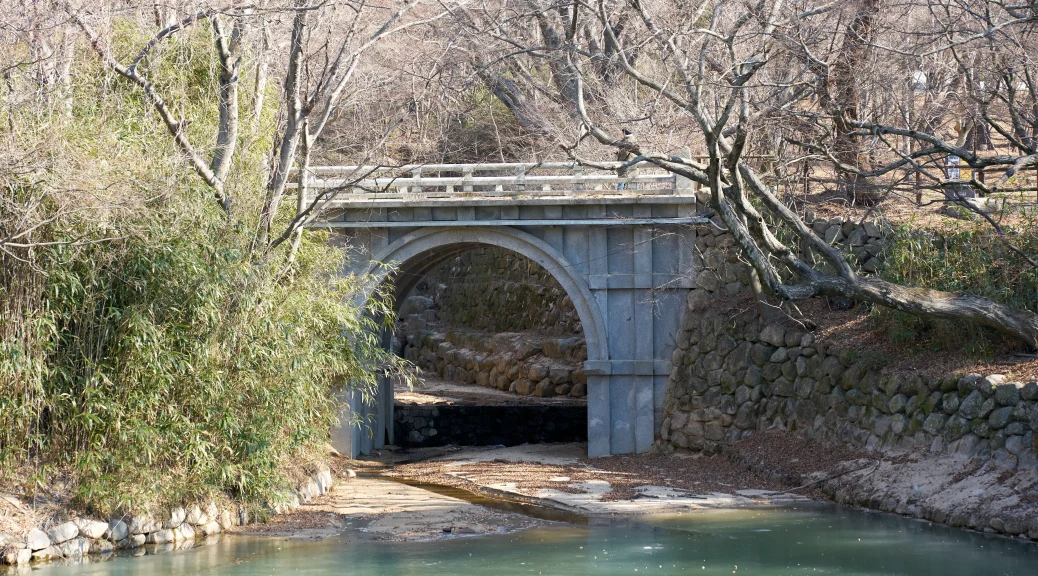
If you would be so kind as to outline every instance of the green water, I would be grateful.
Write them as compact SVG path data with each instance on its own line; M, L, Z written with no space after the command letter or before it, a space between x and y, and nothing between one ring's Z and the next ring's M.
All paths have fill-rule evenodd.
M815 505L794 508L746 510L691 514L653 519L651 523L605 522L582 526L560 525L508 535L460 538L424 543L388 543L361 541L344 535L313 543L226 536L218 543L184 551L133 558L118 557L99 563L38 568L40 576L133 575L271 575L294 574L318 576L542 575L658 575L818 575L1038 575L1038 546L884 515L844 510L829 506Z

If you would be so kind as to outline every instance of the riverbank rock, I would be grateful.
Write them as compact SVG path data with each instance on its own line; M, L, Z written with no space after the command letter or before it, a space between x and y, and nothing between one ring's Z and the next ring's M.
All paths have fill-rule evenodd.
M113 542L118 542L129 536L129 528L124 521L118 519L114 519L108 522L108 528L103 537Z
M152 518L146 514L136 516L132 517L128 525L130 533L134 535L141 534L147 534L155 531L161 528L161 525Z
M75 523L79 530L80 534L87 538L94 539L99 539L103 537L108 530L108 523L87 519L76 519Z
M174 529L184 522L187 515L187 513L183 507L176 507L171 510L166 521L163 522L162 527L168 529Z
M161 529L149 533L146 538L145 542L149 544L163 544L175 542L175 535L173 530L169 529Z
M53 527L48 533L50 540L53 544L61 544L74 538L79 535L79 527L73 522L66 522Z
M15 566L29 563L32 557L32 551L27 548L18 548L11 545L0 550L0 560L2 560L4 564Z
M180 523L186 522L192 525L202 525L208 522L208 515L203 511L199 505L193 505L188 511L185 519Z
M27 547L34 551L44 549L51 546L51 540L47 533L37 528L34 528L27 533L26 540Z

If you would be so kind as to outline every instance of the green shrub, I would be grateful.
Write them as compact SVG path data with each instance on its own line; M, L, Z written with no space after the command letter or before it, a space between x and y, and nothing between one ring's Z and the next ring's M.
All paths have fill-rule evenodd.
M263 503L286 483L286 468L320 457L338 413L337 393L346 386L369 393L381 372L400 369L401 363L381 348L375 318L390 318L384 299L376 297L363 309L354 304L358 280L339 277L344 252L329 246L326 233L307 232L294 262L283 251L267 254L254 250L255 210L264 197L262 158L269 152L273 110L266 110L237 154L228 187L236 202L236 216L227 218L189 170L136 88L103 72L91 53L77 60L71 110L66 116L35 100L33 106L0 105L7 121L0 130L26 150L31 166L0 164L0 239L25 228L25 217L39 224L25 239L42 244L0 252L0 480L25 481L34 489L62 483L79 505L104 513L223 494L251 503ZM214 80L205 29L165 43L148 63L146 72L159 79L168 101L193 119L192 134L203 147L215 121ZM293 207L286 201L284 221Z
M894 230L882 273L884 278L902 284L986 297L1017 308L1038 311L1038 271L1019 254L1008 247L992 230L981 225L965 225L961 228L934 233L905 225ZM875 306L874 314L894 342L914 344L934 349L959 349L976 356L988 356L1005 345L1001 336L993 330L974 323L923 318ZM1028 254L1038 254L1038 230L1029 221L1018 228L1008 228L1006 239Z

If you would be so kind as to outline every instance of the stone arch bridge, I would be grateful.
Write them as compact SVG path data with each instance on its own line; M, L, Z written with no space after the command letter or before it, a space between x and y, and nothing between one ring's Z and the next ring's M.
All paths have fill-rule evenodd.
M356 166L311 168L305 202L319 197L319 215L309 226L333 230L333 242L347 250L346 274L370 275L374 283L392 279L398 305L429 270L442 261L479 245L497 246L524 255L552 274L571 298L582 323L587 349L589 457L649 450L659 429L665 386L671 371L671 358L689 289L695 286L694 226L709 221L696 215L696 198L692 183L674 175L640 170L637 174L619 178L614 170L594 170L571 163L503 164L421 165L387 168ZM390 382L382 382L373 402L364 402L357 393L350 393L349 410L367 424L347 424L332 433L337 450L356 456L393 441L393 390Z

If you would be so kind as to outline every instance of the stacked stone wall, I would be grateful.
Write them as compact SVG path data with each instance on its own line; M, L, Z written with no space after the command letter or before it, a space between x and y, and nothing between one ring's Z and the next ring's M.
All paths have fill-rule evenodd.
M216 537L223 532L251 521L245 509L238 506L222 506L210 502L183 507L179 506L159 514L143 513L112 518L106 521L82 516L34 528L23 534L0 534L0 564L18 565L59 560L79 560L89 556L109 557L119 550L135 550L141 553L158 553L194 547L199 542ZM332 489L334 478L330 470L325 469L304 480L294 489L284 488L268 506L268 512L278 513L294 508Z
M510 333L488 334L483 332L467 330L435 331L407 331L403 345L403 357L427 371L432 372L447 380L490 387L517 394L544 397L563 396L586 397L587 381L582 365L588 354L583 336L559 338L528 333Z
M752 299L741 299L737 305L690 310L677 339L659 439L662 447L716 453L726 445L765 429L791 429L818 441L886 451L902 450L964 455L1009 469L1038 467L1038 382L1011 382L1000 375L934 376L884 372L879 355L832 348L817 341L812 334L791 325L763 322Z
M744 259L732 235L726 231L718 221L715 225L697 229L695 252L696 285L688 295L689 307L694 309L707 305L714 300L748 292L750 285L752 268ZM830 244L844 252L860 271L869 274L877 272L882 265L886 246L885 233L888 225L878 220L858 222L848 221L842 217L822 218L809 214L804 222ZM807 259L818 258L805 249Z
M547 335L564 336L581 334L581 323L571 300L549 271L523 256L502 248L484 246L463 253L442 263L427 275L415 294L431 298L435 304L437 320L445 325L489 332L509 332L532 331Z

